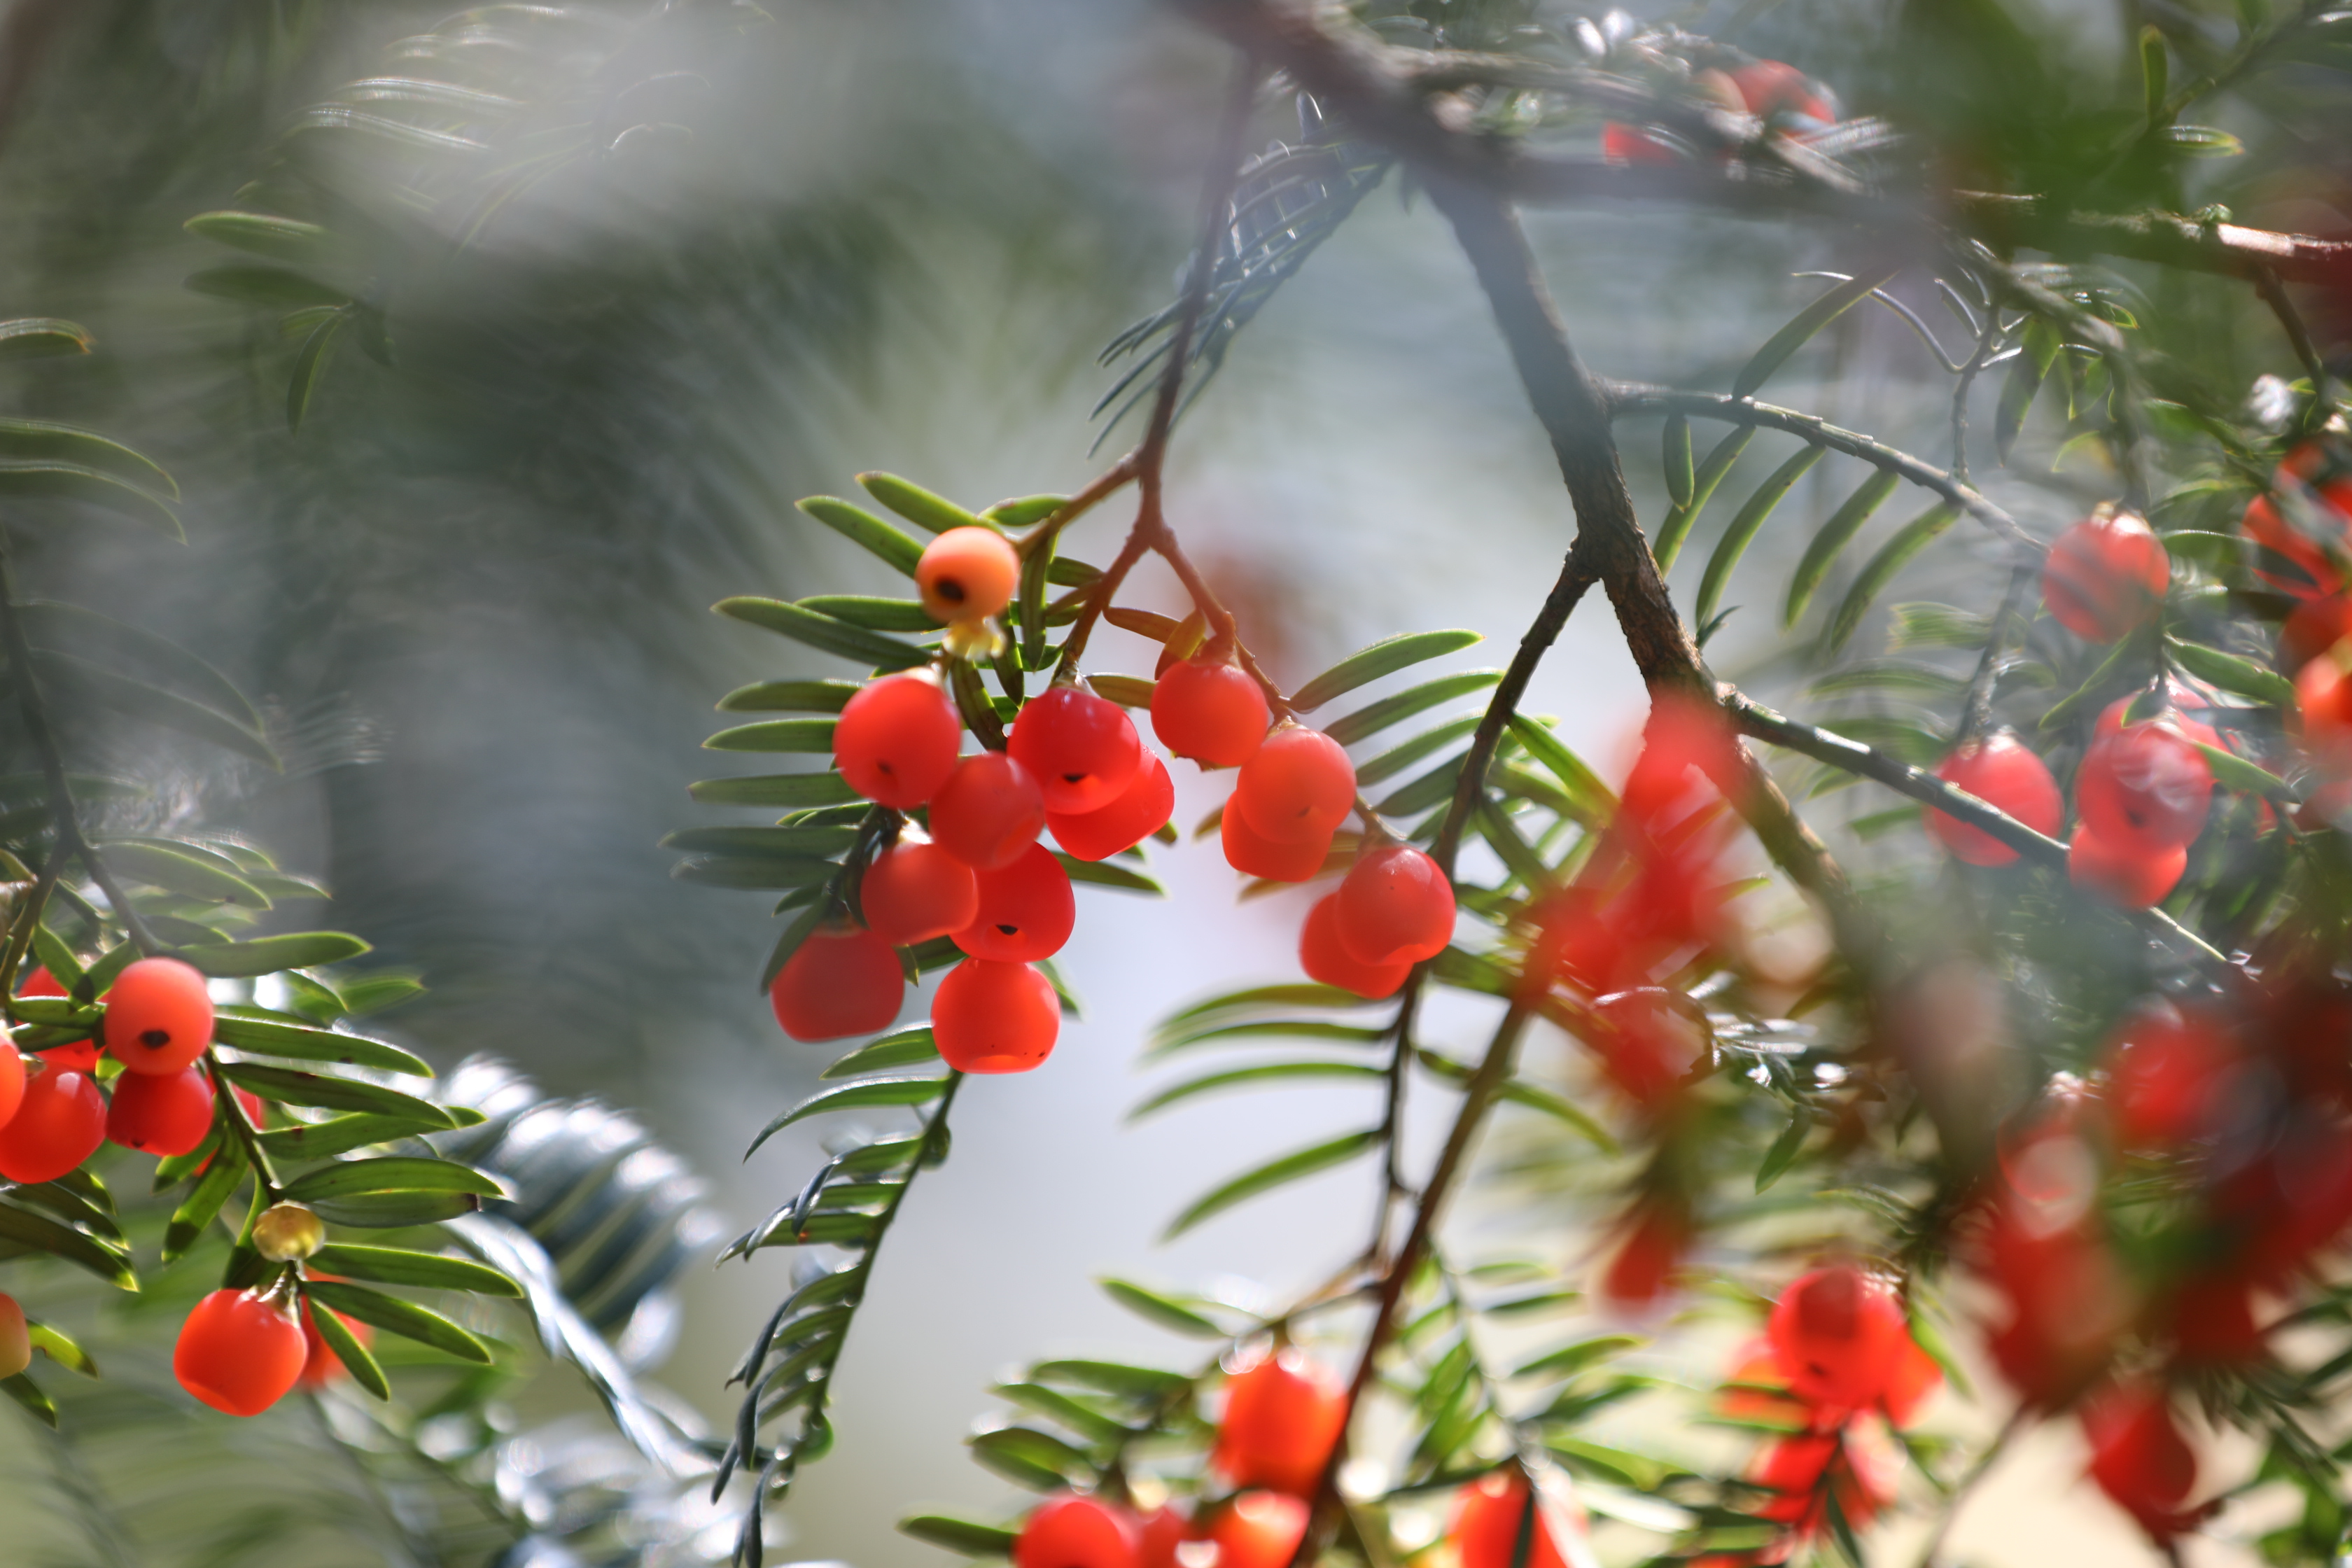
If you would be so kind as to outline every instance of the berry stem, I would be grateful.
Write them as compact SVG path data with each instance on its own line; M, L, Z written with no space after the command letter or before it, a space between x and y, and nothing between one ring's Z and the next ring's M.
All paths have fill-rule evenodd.
M10 931L5 954L0 956L0 1013L12 1026L17 1021L14 1009L16 976L29 948L50 896L58 882L62 855L54 850L44 858L33 890L26 898Z
M2009 583L1988 631L1987 641L1965 695L1955 745L1964 744L1980 738L1990 722L1991 700L1998 683L2000 662L2006 649L2012 623L2026 594L2040 575L2040 557L2021 554L2013 567Z
M214 1052L209 1047L202 1059L228 1130L243 1150L261 1188L265 1205L278 1202L281 1193L268 1156L258 1142L257 1130L253 1126Z

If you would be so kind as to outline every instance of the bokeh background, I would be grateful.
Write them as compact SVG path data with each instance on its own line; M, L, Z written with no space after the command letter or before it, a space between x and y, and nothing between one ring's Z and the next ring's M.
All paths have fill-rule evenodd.
M387 1024L443 1064L494 1052L555 1090L630 1108L694 1164L739 1227L782 1202L821 1156L820 1131L799 1126L741 1162L756 1129L810 1089L833 1052L782 1040L752 983L776 931L765 898L675 882L664 832L716 819L684 787L740 763L700 750L718 695L750 679L848 671L707 610L724 594L885 591L879 567L790 508L885 468L970 504L1079 486L1100 467L1097 349L1173 289L1228 60L1184 25L1141 0L817 0L583 6L516 75L574 121L623 84L662 98L661 135L604 147L520 193L475 227L381 255L396 363L334 361L296 435L282 405L296 346L266 312L184 289L183 279L227 258L181 226L310 151L304 110L348 81L402 74L442 10L388 0L15 0L0 34L0 309L86 322L95 355L6 371L0 404L118 433L164 462L187 493L188 549L173 555L112 526L26 535L24 575L186 641L264 701L292 760L279 776L169 754L184 810L250 834L333 888L333 919L432 988ZM1339 1089L1207 1099L1130 1127L1152 1021L1214 988L1290 976L1303 893L1244 904L1212 842L1154 854L1167 900L1088 891L1063 967L1086 1005L1043 1070L965 1091L951 1163L916 1186L838 1381L838 1447L793 1492L782 1559L888 1565L944 1560L890 1529L919 1504L1002 1517L1013 1497L960 1447L1006 1367L1048 1352L1191 1356L1093 1288L1105 1272L1248 1298L1294 1291L1344 1260L1370 1214L1367 1172L1305 1183L1161 1247L1165 1219L1218 1175L1362 1113ZM1443 223L1393 178L1246 332L1177 438L1171 516L1286 684L1391 631L1468 626L1500 665L1546 589L1573 526L1549 456ZM1662 210L1540 214L1533 228L1573 335L1597 369L1630 378L1716 385L1843 259L1836 236ZM2056 1438L2016 1454L1955 1537L1969 1560L2090 1568L2147 1560L2118 1513L2073 1488L2080 1463ZM1782 399L1926 451L1940 450L1947 391L1902 322L1857 310L1777 384ZM1863 103L1900 87L1875 4L1715 0L1675 13L1694 28L1804 66ZM1580 610L1536 681L1533 703L1607 773L1620 770L1643 694L1597 596ZM660 1381L719 1423L725 1372L786 1286L787 1255L688 1272L682 1331ZM2120 69L2129 7L2083 6L2030 19L2070 39L2086 82ZM2097 474L1998 479L2001 502L2046 531L2099 492ZM1770 693L1770 616L1736 616L1709 654ZM0 1436L0 1564L43 1482ZM1500 1251L1559 1209L1538 1190L1465 1217ZM1624 430L1642 515L1663 512L1652 422ZM1223 786L1180 768L1178 824L1198 821ZM1107 631L1097 664L1147 674L1150 646ZM1107 559L1126 508L1091 518L1071 549ZM1767 540L1742 577L1759 606L1787 564ZM1537 1131L1505 1120L1496 1148L1523 1155ZM1822 516L1842 495L1807 488L1790 510ZM1173 583L1142 576L1138 598L1172 608ZM1659 1351L1675 1370L1720 1325Z

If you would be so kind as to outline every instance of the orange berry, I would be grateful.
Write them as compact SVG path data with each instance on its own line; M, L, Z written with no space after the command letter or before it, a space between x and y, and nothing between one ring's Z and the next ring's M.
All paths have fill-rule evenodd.
M978 887L971 868L935 843L904 840L876 857L863 873L859 885L859 903L869 931L890 945L908 946L946 935L971 922L978 911Z
M1563 1561L1540 1507L1530 1508L1529 1491L1524 1477L1515 1471L1496 1471L1461 1489L1449 1534L1456 1549L1461 1568L1512 1568L1513 1563L1524 1562L1525 1568L1562 1568ZM1529 1550L1523 1560L1517 1553L1522 1530L1529 1531Z
M1137 1568L1140 1561L1140 1526L1131 1510L1094 1497L1062 1491L1043 1500L1024 1522L1013 1544L1011 1556L1014 1568Z
M955 709L935 679L927 672L893 675L875 681L848 700L834 731L835 765L846 782L865 797L892 808L909 809L931 798L955 769L961 731Z
M1311 909L1302 928L1299 945L1299 959L1302 971L1313 981L1344 989L1367 999L1385 998L1399 990L1412 972L1411 962L1374 964L1362 962L1342 942L1338 925L1338 891L1321 898Z
M1336 930L1342 944L1359 962L1374 966L1415 963L1436 956L1452 939L1455 908L1451 882L1431 857L1412 846L1391 843L1373 847L1361 854L1337 891Z
M996 1075L1028 1070L1043 1063L1055 1045L1061 1016L1060 999L1046 976L1029 964L971 958L959 964L940 984L930 1005L935 1043L943 1060L954 1070Z
M119 1145L165 1158L193 1152L209 1133L214 1121L215 1091L205 1069L192 1066L172 1075L125 1073L116 1083L106 1118L106 1137Z
M104 1142L108 1104L94 1080L85 1074L51 1068L27 1080L16 1112L0 1131L0 1176L26 1185L55 1180L78 1167Z
M868 930L838 929L811 932L781 969L770 986L771 1003L779 1024L792 1039L811 1042L878 1031L896 1020L903 999L905 978L900 960L889 943Z
M1075 924L1075 904L1069 876L1051 852L1034 843L1006 868L977 873L977 912L970 923L951 934L956 945L973 957L1005 963L1026 963L1051 956L1066 943Z
M927 544L916 566L915 578L924 609L935 619L944 623L982 619L1001 613L1011 601L1018 583L1020 561L1011 542L992 529L967 525L948 530Z
M1215 1548L1214 1568L1288 1568L1309 1523L1309 1505L1297 1497L1263 1490L1244 1492L1234 1498L1218 1513L1207 1534Z
M1205 764L1233 766L1246 763L1263 745L1272 713L1260 684L1230 659L1209 660L1193 658L1177 662L1157 679L1150 709L1154 733L1172 753Z
M1047 821L1045 800L1033 773L1004 752L983 752L961 760L931 801L928 820L933 841L974 870L992 870L1009 865L1034 843Z
M1021 710L1008 741L1008 751L1035 776L1049 811L1076 815L1105 807L1125 791L1143 764L1144 749L1131 721L1116 703L1074 686L1056 686L1029 700Z
M1164 761L1148 754L1145 764L1126 790L1108 804L1094 811L1075 815L1048 812L1045 822L1064 851L1083 861L1098 861L1134 847L1168 822L1174 805L1173 784Z
M1348 1417L1347 1390L1336 1374L1294 1346L1251 1360L1227 1376L1225 1406L1213 1458L1216 1468L1238 1487L1264 1487L1307 1496L1316 1489Z
M26 1078L21 1055L13 1043L0 1039L0 1127L4 1127L12 1119L23 1099Z
M2069 846L2068 872L2073 884L2126 909L2153 908L2169 895L2185 872L2188 858L2186 844L2158 853L2115 846L2085 826L2078 826Z
M0 1378L16 1376L26 1371L31 1363L32 1350L26 1316L20 1305L13 1297L0 1292Z
M106 1049L131 1073L174 1074L191 1066L211 1044L215 1013L204 976L192 966L174 958L137 959L122 971L110 990L103 1027Z
M1903 1312L1890 1284L1854 1267L1842 1264L1811 1271L1791 1283L1776 1303L1768 1321L1768 1335L1788 1375L1791 1392L1807 1403L1843 1409L1860 1409L1876 1404L1891 1383L1908 1333Z
M1343 749L1324 733L1290 723L1275 730L1255 755L1241 767L1233 799L1256 835L1276 843L1293 844L1328 838L1348 817L1355 800L1355 772Z
M2162 542L2144 521L2131 513L2115 512L2088 518L2065 530L2051 546L2043 566L2042 596L2051 615L2076 635L2095 643L2113 643L2155 616L2169 584L2169 556Z
M255 1293L219 1289L200 1301L184 1322L174 1349L173 1370L183 1387L205 1404L228 1414L248 1417L267 1410L291 1389L305 1366L308 1347L301 1329L289 1308Z
M2005 730L1956 749L1937 769L1937 778L1973 795L2045 836L2055 836L2063 822L2063 802L2054 780L2039 756L2021 742L2012 731ZM1987 833L1933 807L1922 807L1929 832L1958 859L1977 866L2008 865L2019 859L2018 852Z
M1220 819L1223 853L1231 868L1246 875L1281 882L1305 882L1319 873L1331 847L1330 836L1295 843L1277 843L1263 837L1249 826L1237 805L1229 799Z

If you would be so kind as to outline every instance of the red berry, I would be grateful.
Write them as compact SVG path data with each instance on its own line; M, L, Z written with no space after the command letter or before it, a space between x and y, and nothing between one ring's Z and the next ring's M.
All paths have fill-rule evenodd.
M103 1026L106 1048L131 1073L175 1074L192 1065L211 1043L215 1011L202 973L176 958L142 958L129 964L116 979L109 994Z
M202 1143L213 1126L215 1093L207 1074L200 1067L191 1067L173 1075L124 1073L115 1085L106 1121L106 1136L119 1145L163 1157L191 1153Z
M2197 1459L2173 1421L2167 1398L2161 1391L2145 1386L2114 1389L2084 1405L2082 1422L2092 1449L2090 1474L2101 1489L2156 1539L2169 1540L2191 1523L2181 1509L2196 1482Z
M1137 1568L1140 1561L1140 1527L1131 1510L1093 1497L1062 1491L1043 1500L1024 1523L1011 1550L1014 1568Z
M990 1074L1026 1071L1043 1063L1055 1047L1061 1016L1060 1000L1047 976L1029 964L975 959L963 961L942 980L932 1000L931 1013L936 1047L948 1065L958 1071Z
M2226 750L2221 733L2194 715L2212 712L2212 704L2207 693L2175 678L2167 680L2165 696L2172 706L2140 721L2165 726L2188 741ZM2093 728L2093 745L2122 734L2126 728L2126 716L2145 693L2137 693L2115 700L2103 709Z
M1644 833L1658 837L1689 818L1696 810L1717 798L1717 781L1735 775L1741 768L1738 742L1720 709L1681 693L1661 692L1655 697L1640 751L1621 794L1622 811Z
M954 770L961 741L961 724L950 701L929 673L892 675L871 683L848 700L834 731L835 765L845 779L858 794L887 806L908 810L930 799Z
M1730 69L1727 74L1738 88L1749 113L1761 117L1795 116L1828 124L1836 121L1836 110L1816 89L1808 78L1794 67L1778 60L1759 60Z
M1083 861L1098 861L1134 847L1171 820L1174 804L1173 784L1164 761L1148 754L1145 764L1124 792L1108 805L1089 813L1074 815L1048 812L1045 822L1064 851Z
M2158 1150L2173 1148L2197 1137L2224 1108L2224 1084L2238 1064L2226 1036L2213 1020L2165 1008L2129 1019L2119 1028L2107 1054L2110 1113L2116 1138L2128 1150Z
M1270 1491L1246 1491L1234 1498L1219 1513L1209 1530L1209 1540L1215 1544L1214 1568L1288 1568L1309 1523L1309 1506L1298 1498Z
M1194 1538L1192 1520L1172 1503L1163 1505L1140 1519L1139 1568L1186 1568L1178 1555L1179 1548Z
M2144 521L2128 512L2111 512L2091 517L2068 528L2051 546L2044 563L2042 584L2044 603L2051 614L2071 631L2088 641L2111 644L2154 616L2169 584L2169 556L2162 542Z
M956 945L973 957L1005 963L1027 963L1052 956L1066 944L1075 925L1075 904L1069 876L1054 855L1040 845L1033 845L1003 869L977 873L977 912L971 922L951 934Z
M1980 741L1963 743L1936 770L1937 778L1973 795L2045 836L2056 836L2063 822L2063 797L2046 765L2010 731L2003 730ZM1983 831L1935 808L1924 808L1927 828L1953 856L1971 865L1996 866L2015 862L2019 853Z
M298 1386L315 1391L346 1371L315 1325L314 1312L325 1310L305 1300L299 1316L306 1350L305 1361L298 1378ZM372 1339L373 1331L367 1324L357 1322L338 1313L337 1321L364 1348ZM327 1279L331 1277L320 1275L313 1278Z
M1298 844L1327 840L1347 818L1355 802L1355 772L1344 750L1323 732L1287 723L1275 731L1255 756L1242 765L1228 812L1237 805L1250 827L1261 837L1277 844Z
M1643 1309L1654 1304L1671 1289L1674 1273L1690 1247L1691 1226L1688 1218L1675 1208L1659 1203L1643 1203L1635 1209L1632 1225L1601 1280L1600 1293L1607 1303L1621 1310Z
M2078 826L2069 846L2068 868L2070 879L2076 886L2124 909L2147 909L2160 903L2177 886L2186 869L2188 852L2186 845L2155 854L2114 846L2084 826Z
M1157 679L1150 709L1155 736L1174 754L1205 764L1234 767L1245 763L1264 745L1272 712L1260 684L1231 660L1192 658L1176 663Z
M1348 1418L1347 1390L1337 1375L1294 1346L1272 1353L1258 1355L1228 1374L1226 1403L1212 1462L1237 1487L1262 1487L1305 1496L1314 1492Z
M1792 1392L1810 1403L1843 1409L1860 1409L1878 1402L1892 1380L1908 1334L1903 1312L1889 1284L1850 1265L1833 1265L1799 1277L1777 1301L1768 1323L1768 1334L1788 1373Z
M1372 847L1361 854L1337 892L1336 924L1341 942L1360 962L1375 966L1427 960L1444 950L1452 938L1455 913L1452 883L1430 856L1411 846L1391 843Z
M2176 1350L2181 1360L2210 1365L2240 1364L2258 1359L2264 1351L2265 1330L2255 1319L2252 1285L2245 1280L2199 1276L2184 1281L2174 1293L2169 1310L2169 1325Z
M26 997L63 997L69 994L68 989L53 976L46 967L36 967L23 981L18 989L18 994Z
M1606 121L1602 128L1601 151L1604 161L1618 164L1671 164L1681 161L1675 149L1634 124Z
M16 1113L23 1099L26 1078L21 1055L13 1043L0 1039L0 1127L5 1127Z
M792 1039L811 1042L878 1031L895 1022L903 1000L905 975L898 956L887 942L869 930L838 929L814 931L787 961L770 985L772 1005L779 1024Z
M28 1185L53 1180L77 1168L104 1142L108 1104L94 1080L88 1075L51 1068L27 1079L16 1114L0 1130L0 1177Z
M2284 507L2270 496L2258 496L2250 502L2241 524L2247 537L2282 556L2301 571L2299 575L2257 568L2258 574L2281 590L2300 597L2332 594L2343 585L2344 572L2330 557L2329 543L2340 550L2352 542L2352 479L2325 479L2315 485L2305 483L2309 472L2316 472L2316 461L2300 465L2293 458L2273 476L2277 488L2293 497ZM2308 531L2289 518L2298 519L2316 531Z
M1045 800L1034 775L1022 763L1004 752L984 752L961 760L931 801L928 820L934 842L975 870L993 870L1010 864L1033 844L1047 821Z
M2340 773L2352 766L2352 674L2347 674L2347 664L2352 662L2352 644L2341 643L2306 662L2295 679L2305 750L2318 764Z
M1882 1400L1888 1420L1898 1428L1908 1426L1943 1381L1943 1373L1939 1364L1907 1334Z
M1035 776L1049 811L1076 815L1103 808L1119 796L1143 765L1144 748L1133 723L1117 704L1076 686L1057 686L1029 700L1022 709L1009 739L1008 751Z
M1011 602L1018 582L1021 563L1012 544L993 529L966 525L945 531L926 546L916 566L915 578L923 607L934 619L943 622L982 619L998 614Z
M302 1331L289 1308L254 1293L220 1289L198 1302L184 1324L175 1347L173 1367L182 1386L202 1402L232 1415L251 1416L267 1410L293 1387L306 1363L307 1346Z
M1311 909L1302 927L1299 946L1300 969L1312 980L1349 991L1367 999L1385 998L1400 989L1412 972L1410 961L1370 965L1357 958L1341 941L1338 924L1338 891L1322 897Z
M978 910L977 882L971 868L935 843L904 840L876 857L863 873L859 885L859 903L868 929L891 946L908 946L946 935L971 922Z
M37 1053L38 1058L52 1069L94 1074L101 1056L100 1046L95 1039L84 1039L52 1047L44 1048Z
M1526 1568L1563 1568L1563 1561L1539 1500L1532 1499L1525 1478L1516 1471L1496 1471L1461 1489L1449 1531L1461 1568L1512 1568L1516 1563ZM1517 1553L1523 1531L1529 1543L1524 1558Z
M1319 873L1331 848L1329 836L1296 843L1277 843L1263 837L1251 827L1234 801L1229 799L1220 819L1222 849L1230 867L1246 875L1280 882L1305 882Z
M2116 847L2155 856L2192 842L2201 832L2210 812L2214 782L2207 759L2170 723L2152 720L2125 726L2116 735L2093 742L2074 780L2077 813L2084 826Z
M16 1376L25 1372L31 1364L32 1350L26 1321L21 1306L13 1297L0 1292L0 1378Z
M2352 595L2336 593L2307 598L2298 603L2282 626L2279 639L2279 662L2283 672L2292 677L2352 633Z

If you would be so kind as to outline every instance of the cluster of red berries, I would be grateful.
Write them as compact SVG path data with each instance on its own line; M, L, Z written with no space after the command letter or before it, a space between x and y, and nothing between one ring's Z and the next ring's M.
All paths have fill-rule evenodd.
M1753 115L1801 141L1818 135L1836 124L1839 117L1834 97L1827 88L1784 61L1759 59L1725 68L1710 67L1693 72L1690 84L1701 95L1733 112ZM1624 164L1669 164L1687 160L1690 151L1656 130L1610 121L1602 128L1602 156L1610 163Z
M2243 516L2244 533L2293 563L2294 574L2264 572L2266 579L2295 601L2280 637L2280 663L2296 682L2305 750L2326 780L2312 802L2323 814L2336 815L2352 803L2352 457L2335 445L2314 442L2296 447L2273 475L2272 494L2255 498Z
M194 1152L213 1125L214 1088L200 1061L211 1040L215 1015L203 974L189 965L171 958L146 958L125 966L108 991L103 1029L103 1058L119 1066L110 1098L100 1089L101 1042L88 1038L38 1051L29 1064L12 1043L0 1037L0 1176L25 1185L52 1181L78 1168L107 1141L166 1158ZM26 997L68 994L45 969L37 969L20 990Z

